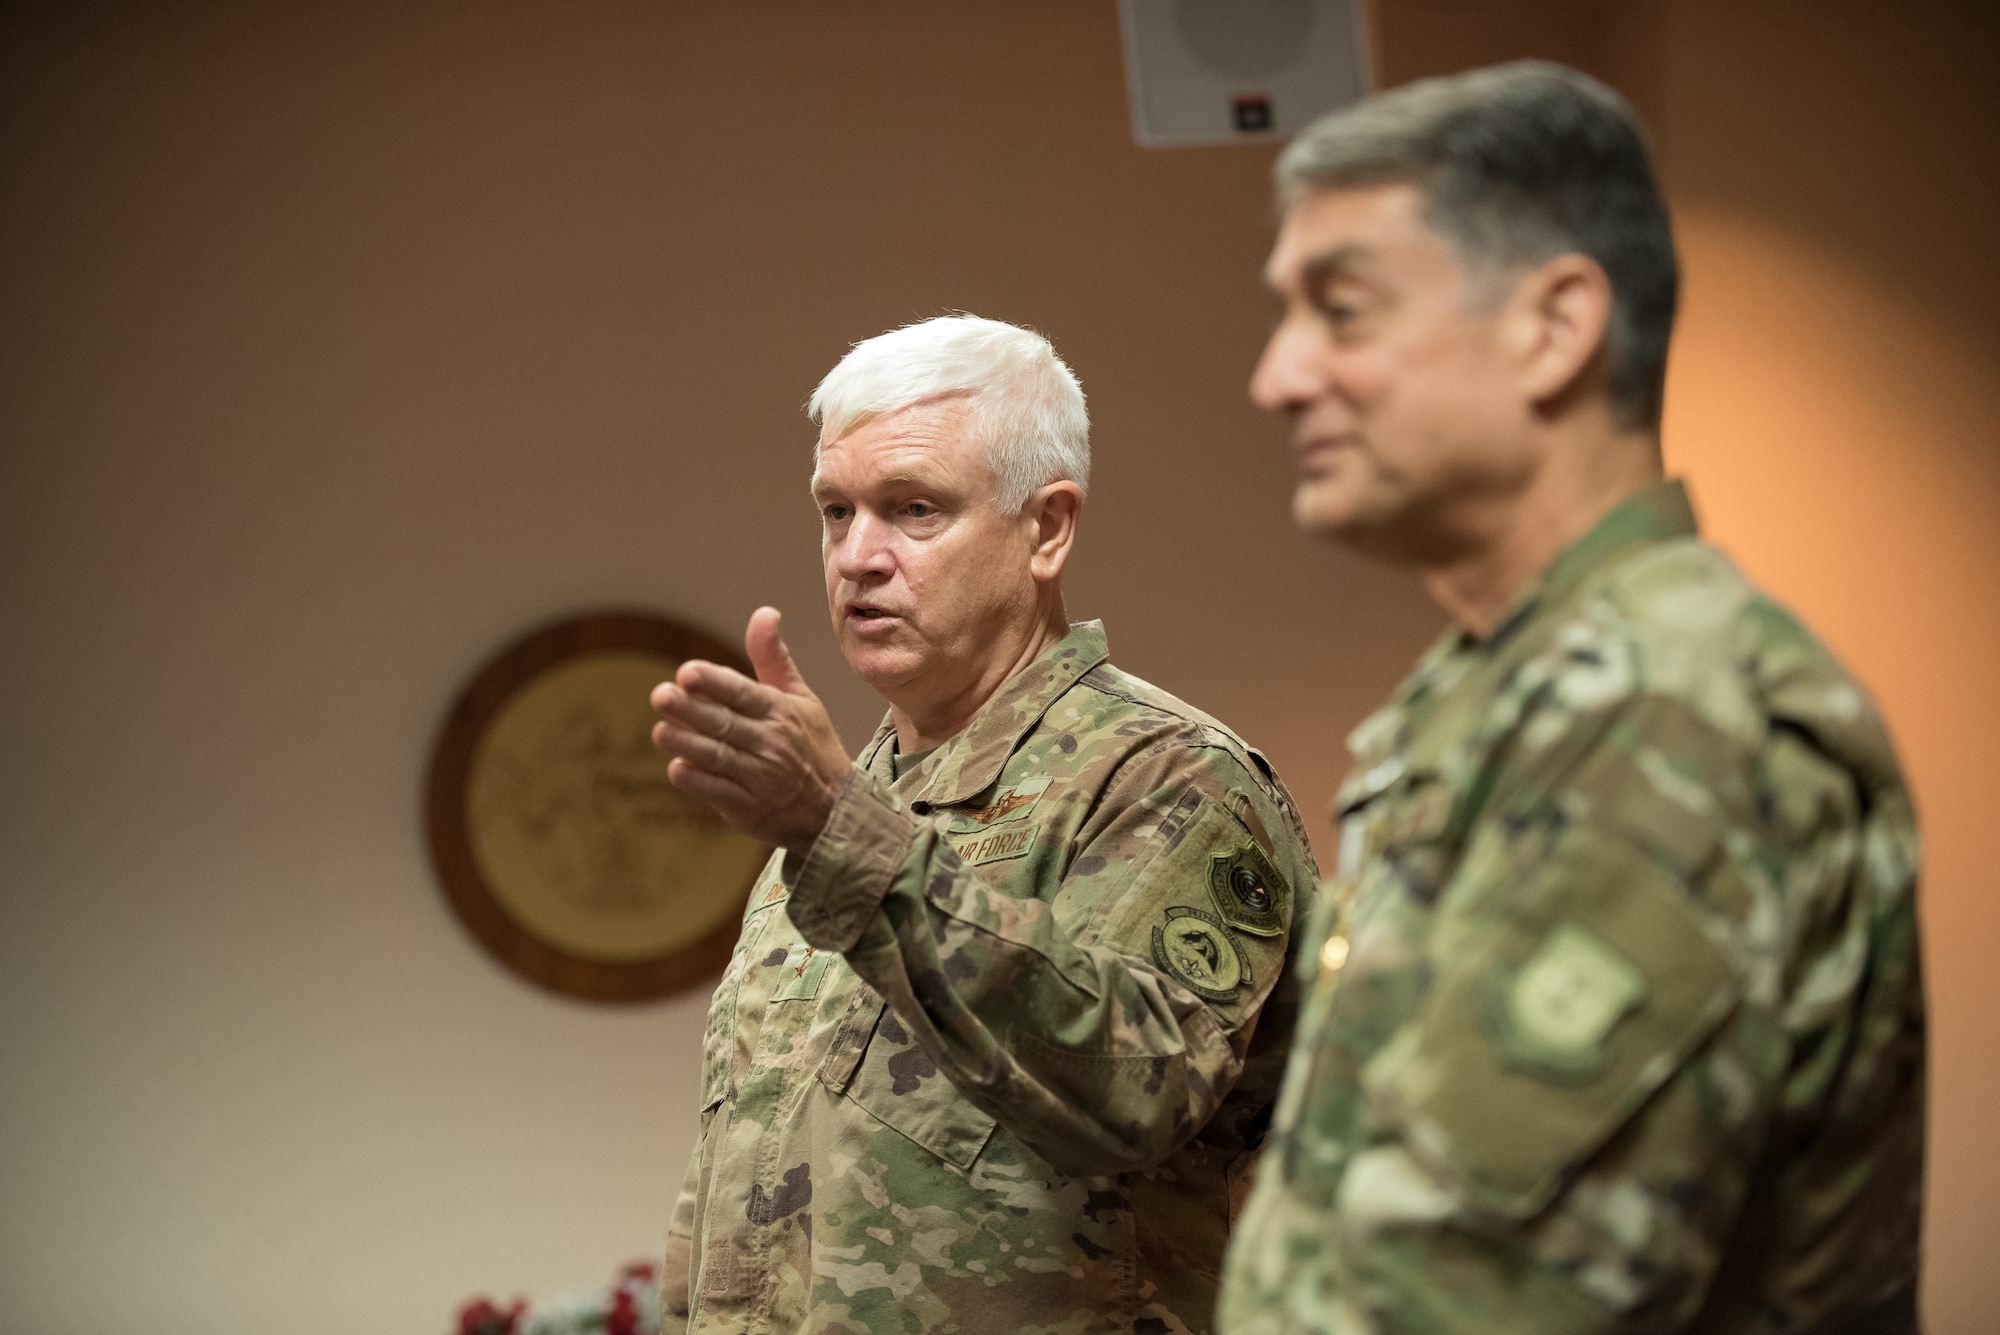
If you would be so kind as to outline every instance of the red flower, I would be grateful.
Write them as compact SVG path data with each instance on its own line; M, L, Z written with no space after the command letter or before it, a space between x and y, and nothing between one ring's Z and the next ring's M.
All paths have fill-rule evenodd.
M612 1304L605 1317L605 1335L641 1335L636 1301L630 1291L619 1289L612 1294Z
M620 1272L619 1284L636 1284L649 1287L657 1282L657 1268L654 1262L641 1260L628 1264Z
M500 1308L484 1297L469 1301L459 1309L456 1335L517 1335L520 1320L526 1309L525 1302L518 1300L505 1309Z

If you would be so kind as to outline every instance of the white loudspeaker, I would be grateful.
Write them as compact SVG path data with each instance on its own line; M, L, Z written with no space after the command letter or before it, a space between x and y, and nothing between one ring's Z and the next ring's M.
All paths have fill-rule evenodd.
M1127 86L1134 135L1140 146L1155 147L1268 140L1289 135L1325 112L1358 100L1371 89L1371 68L1364 0L1119 0Z

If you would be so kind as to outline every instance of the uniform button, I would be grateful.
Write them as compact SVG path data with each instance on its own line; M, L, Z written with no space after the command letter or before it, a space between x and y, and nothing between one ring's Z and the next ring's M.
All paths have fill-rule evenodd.
M1336 934L1328 937L1320 952L1320 963L1322 970L1331 973L1337 972L1344 966L1349 954L1349 942L1346 937Z

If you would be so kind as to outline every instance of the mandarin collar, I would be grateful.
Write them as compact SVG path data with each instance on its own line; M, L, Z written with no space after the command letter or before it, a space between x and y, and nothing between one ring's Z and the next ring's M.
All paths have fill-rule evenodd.
M1511 600L1492 633L1483 641L1458 631L1460 644L1494 651L1515 635L1542 606L1560 603L1578 588L1590 574L1634 547L1699 534L1699 527L1684 481L1666 478L1622 500L1582 536L1570 544Z
M926 760L896 783L900 791L908 785L912 796L933 805L948 805L973 798L996 782L1019 743L1049 709L1081 677L1108 659L1108 643L1101 620L1073 623L1062 640L1002 684L962 731L941 744ZM890 772L886 763L894 733L893 717L886 715L855 763L882 778Z

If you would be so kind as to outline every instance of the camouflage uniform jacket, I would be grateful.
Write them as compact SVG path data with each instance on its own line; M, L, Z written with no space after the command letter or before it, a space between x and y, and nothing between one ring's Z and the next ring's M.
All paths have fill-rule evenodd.
M1355 766L1336 799L1343 835L1337 876L1301 943L1306 996L1272 1138L1229 1255L1218 1327L1229 1332L1893 1331L1913 1329L1926 1057L1915 903L1917 844L1912 808L1882 723L1863 692L1813 637L1698 537L1684 491L1670 482L1632 497L1558 558L1484 642L1450 631L1350 742Z
M821 836L805 858L774 858L753 890L736 951L712 1003L704 1051L702 1132L670 1234L665 1305L695 1331L1179 1332L1208 1327L1233 1200L1273 1105L1297 1004L1288 956L1293 905L1311 900L1317 877L1294 806L1262 758L1215 721L1107 663L1102 627L1086 622L999 689L970 725L896 779L887 723L864 750Z

